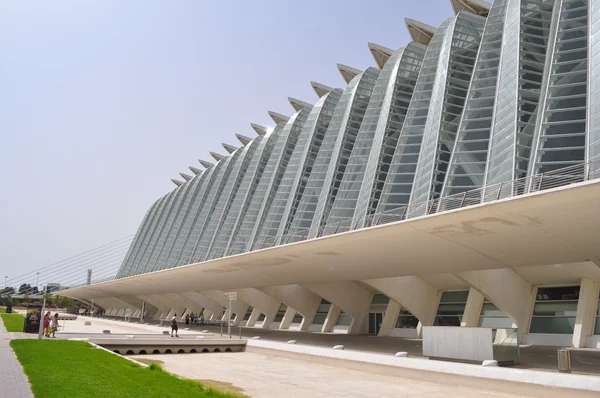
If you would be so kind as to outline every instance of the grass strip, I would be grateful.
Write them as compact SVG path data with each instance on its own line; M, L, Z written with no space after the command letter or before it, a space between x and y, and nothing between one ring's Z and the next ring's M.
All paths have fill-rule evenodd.
M2 313L0 315L5 327L8 332L23 332L23 329L25 317L20 314L8 314Z
M160 365L154 364L145 368L118 356L96 348L85 342L58 340L12 340L11 344L29 379L35 396L48 398L79 397L124 397L157 398L185 396L221 398L237 398L237 395L222 393L193 380L181 379L163 370Z

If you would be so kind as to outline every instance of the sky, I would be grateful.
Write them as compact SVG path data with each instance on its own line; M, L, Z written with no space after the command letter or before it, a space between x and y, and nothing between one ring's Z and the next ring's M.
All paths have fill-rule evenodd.
M329 1L318 0L290 1L184 1L132 0L0 1L0 267L0 277L12 278L135 233L151 203L175 187L170 180L191 166L201 168L196 159L212 160L208 151L223 153L222 142L239 146L235 133L256 137L249 124L274 125L266 112L270 110L290 116L294 113L286 98L294 97L314 104L318 98L309 84L310 80L342 89L345 84L335 65L339 62L361 70L376 65L367 47L368 41L396 50L410 41L403 19L407 17L436 26L453 15L449 0Z

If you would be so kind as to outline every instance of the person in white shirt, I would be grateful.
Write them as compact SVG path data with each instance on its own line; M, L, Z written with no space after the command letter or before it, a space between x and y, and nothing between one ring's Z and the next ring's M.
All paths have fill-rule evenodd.
M180 337L178 335L178 327L177 318L177 314L175 313L171 320L171 337L174 337L173 334L174 331L175 333L175 337Z

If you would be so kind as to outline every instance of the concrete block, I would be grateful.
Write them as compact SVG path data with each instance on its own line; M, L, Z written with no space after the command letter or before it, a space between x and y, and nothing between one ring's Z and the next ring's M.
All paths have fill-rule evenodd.
M482 362L482 366L487 367L498 367L498 362L495 360L485 360Z
M135 335L126 335L126 339L134 339L135 337Z
M186 331L190 331L190 328L185 328L182 330Z
M206 339L205 338L204 336L196 336L196 340Z
M295 344L298 342L295 340L291 340L287 341L287 344Z
M90 321L86 321L85 323L84 321L84 326L91 326L91 322Z
M209 331L207 330L202 330L201 333L209 333Z
M163 331L162 334L164 335L168 335L171 333L168 331Z
M344 350L344 345L336 345L332 348L335 350Z
M103 330L102 333L105 334L109 334L112 332L109 330Z
M395 355L395 357L408 357L408 353L406 352L397 352Z
M252 340L260 340L260 336L255 336L250 339Z

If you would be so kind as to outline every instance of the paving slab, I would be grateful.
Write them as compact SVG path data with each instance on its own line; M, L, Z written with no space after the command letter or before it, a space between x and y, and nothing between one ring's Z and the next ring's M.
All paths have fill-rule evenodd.
M0 317L0 396L3 398L28 398L33 397L30 384L10 344L11 337L5 328L3 322Z

